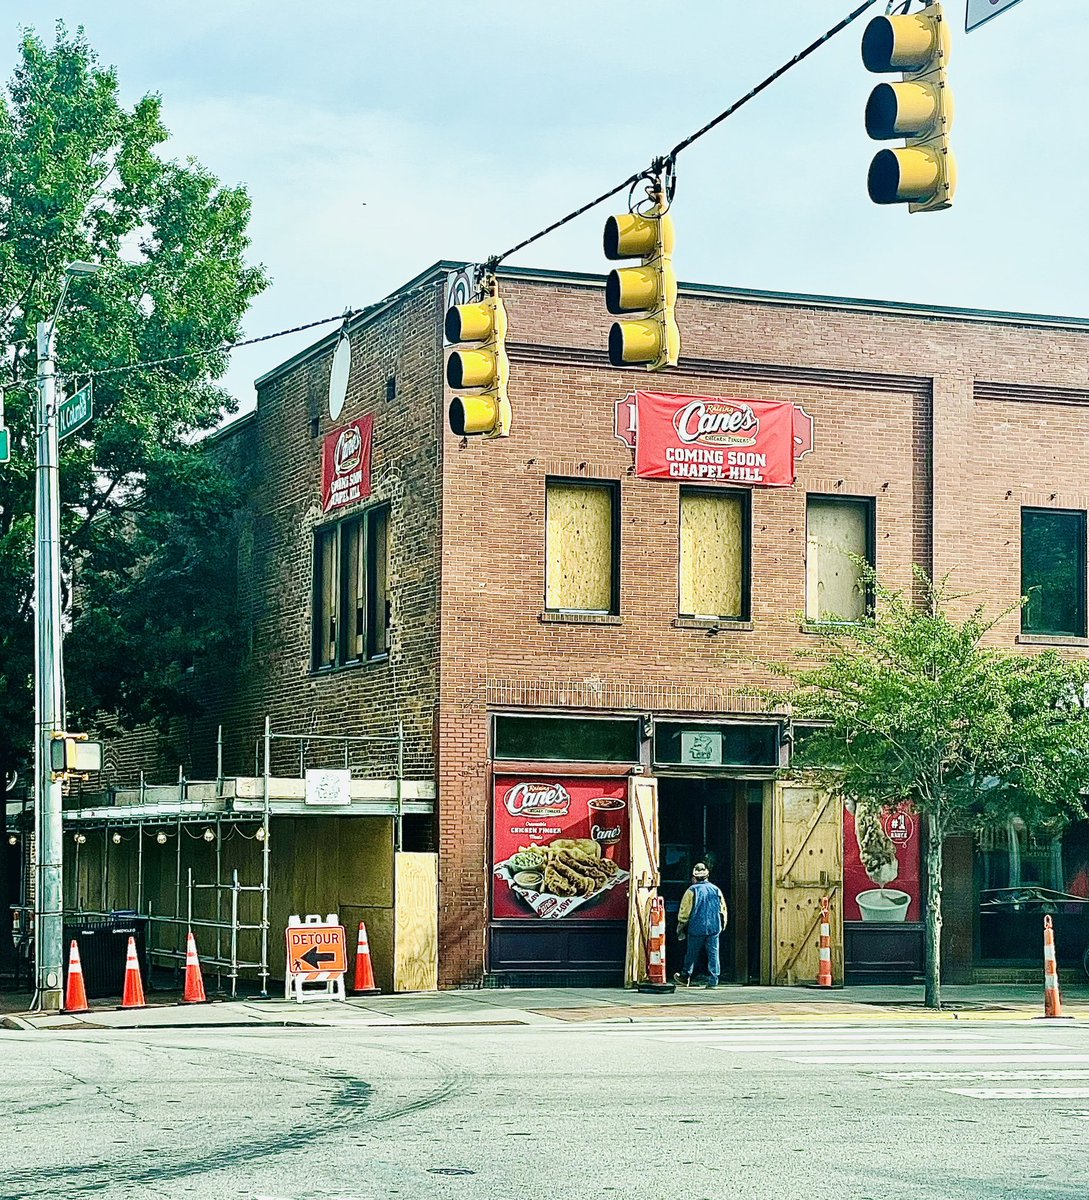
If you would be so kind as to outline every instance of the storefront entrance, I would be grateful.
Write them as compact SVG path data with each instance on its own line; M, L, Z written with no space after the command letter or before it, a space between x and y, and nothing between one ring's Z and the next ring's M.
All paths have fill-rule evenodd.
M759 983L761 978L761 936L764 925L762 898L763 866L763 784L735 780L663 777L659 778L660 892L665 901L667 922L667 964L670 974L683 966L684 946L676 938L677 913L684 892L691 882L691 867L701 860L709 867L711 880L723 890L729 909L729 924L720 944L722 983Z

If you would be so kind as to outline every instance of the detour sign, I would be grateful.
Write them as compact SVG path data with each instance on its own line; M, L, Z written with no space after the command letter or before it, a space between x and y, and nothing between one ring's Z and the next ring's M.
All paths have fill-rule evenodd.
M344 927L340 925L313 925L288 926L286 930L287 967L289 975L304 975L311 972L345 972L347 967L346 954L346 936Z

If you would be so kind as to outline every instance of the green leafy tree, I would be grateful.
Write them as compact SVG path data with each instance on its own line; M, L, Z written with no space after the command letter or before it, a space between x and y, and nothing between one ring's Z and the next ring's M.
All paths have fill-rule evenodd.
M926 826L926 1006L940 1008L940 944L942 920L942 847L947 835L1001 825L1018 815L1030 828L1059 830L1068 821L1086 816L1084 792L1089 785L1089 719L1076 699L1083 696L1089 664L1065 660L1052 650L1035 655L1002 652L981 644L995 622L978 609L960 621L947 612L952 597L917 568L915 581L922 604L873 580L876 615L851 625L830 626L820 647L784 670L792 682L784 696L795 718L825 722L802 742L794 761L865 814L908 799Z
M195 160L174 161L165 154L160 98L149 94L129 109L120 102L115 71L101 66L82 33L59 25L52 45L27 31L14 75L0 98L0 346L13 460L0 468L0 778L28 770L32 740L34 428L35 326L53 313L67 262L87 259L103 265L100 275L74 279L57 326L58 368L62 389L94 376L94 419L85 434L61 442L62 555L68 630L64 644L69 717L86 722L103 710L127 724L168 717L186 708L185 666L194 656L216 649L229 633L225 605L208 602L226 568L223 534L236 504L236 485L196 443L235 403L215 382L226 367L225 353L197 353L238 339L243 313L266 284L262 270L245 262L250 204L244 188L223 186ZM130 364L175 360L133 370Z

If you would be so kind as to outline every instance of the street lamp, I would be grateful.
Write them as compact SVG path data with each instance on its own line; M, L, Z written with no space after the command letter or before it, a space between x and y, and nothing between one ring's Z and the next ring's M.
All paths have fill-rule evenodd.
M63 961L62 786L51 766L51 742L54 735L64 731L62 652L59 481L55 357L55 327L73 277L96 274L101 268L96 264L76 260L66 266L60 295L50 321L37 324L37 363L35 545L35 834L36 873L35 918L36 1008L59 1012L62 998Z

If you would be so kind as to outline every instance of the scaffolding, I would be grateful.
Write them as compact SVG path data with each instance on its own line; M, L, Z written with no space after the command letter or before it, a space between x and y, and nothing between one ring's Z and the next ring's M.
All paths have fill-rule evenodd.
M202 962L216 975L220 989L225 975L232 998L244 973L251 972L260 982L260 996L268 997L271 869L270 822L283 796L297 802L298 787L285 786L285 781L305 780L308 766L334 762L350 776L374 780L373 765L353 762L353 751L387 751L393 771L393 811L396 849L401 849L406 805L404 726L398 721L396 733L385 735L325 735L274 731L266 715L262 738L255 743L255 779L260 785L247 812L246 778L223 775L223 726L217 730L217 772L215 781L187 780L180 768L177 783L168 788L149 786L141 770L138 787L127 795L112 788L106 809L86 805L65 812L66 821L80 825L75 839L75 907L66 914L69 919L109 919L117 910L109 910L111 846L120 843L122 830L135 828L137 837L135 916L146 919L148 960L174 966L176 974L182 969L186 954L180 940L174 946L170 931L196 929L215 931L215 954L201 953ZM164 845L170 835L176 839L173 913L154 913L144 886L144 843L149 836ZM102 854L97 907L86 907L79 892L80 856L90 829L102 828ZM237 866L224 875L223 843L237 834L260 843L260 882L242 882ZM186 869L183 903L182 835L215 842L215 881L195 880L192 865ZM240 935L259 934L259 958L240 958ZM194 900L204 895L214 896L214 916L194 915ZM259 919L246 919L247 897L259 899ZM414 798L413 811L431 811L434 804ZM204 834L189 834L190 826L205 825ZM289 763L299 773L288 775L279 769ZM415 784L415 792L425 791L429 785Z

